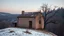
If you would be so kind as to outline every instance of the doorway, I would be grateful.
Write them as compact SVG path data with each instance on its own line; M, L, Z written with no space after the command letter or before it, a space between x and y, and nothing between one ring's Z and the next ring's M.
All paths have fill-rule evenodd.
M32 21L29 21L29 28L32 28Z

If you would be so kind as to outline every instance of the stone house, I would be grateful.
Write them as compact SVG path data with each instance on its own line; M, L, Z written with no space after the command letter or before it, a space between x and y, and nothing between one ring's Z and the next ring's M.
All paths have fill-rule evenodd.
M40 12L42 11L36 12L30 12L26 13L23 11L22 10L22 14L17 17L18 18L17 25L19 27L26 28L30 28L39 29L43 29L44 27L44 17L42 13Z

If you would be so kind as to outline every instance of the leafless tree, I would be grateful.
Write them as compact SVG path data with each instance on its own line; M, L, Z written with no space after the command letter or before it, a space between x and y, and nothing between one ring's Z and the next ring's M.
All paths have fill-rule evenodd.
M57 6L54 6L54 9L53 10L51 10L51 6L48 5L48 4L44 4L41 6L41 9L43 12L44 13L44 30L48 22L49 23L49 22L52 22L55 23L55 22L52 21L49 21L57 12L55 10L57 8ZM53 13L53 15L49 17L47 17L50 13ZM54 11L54 12L50 12L50 11ZM48 21L49 21L49 22Z
M60 15L60 16L62 16L61 14L59 14L60 12L63 13L63 12L61 11L62 9L58 8L58 10L55 9L59 6L54 6L54 9L52 10L53 12L48 12L51 8L48 8L48 4L43 4L41 8L42 8L42 11L44 12L44 23L45 24L44 27L46 27L47 24L49 24L49 23L59 24L60 23L59 30L57 30L59 32L59 35L62 35L63 33L62 32L63 32L63 29L62 28L63 28L63 25L62 22L58 22L57 20L59 20L58 18L57 20L51 20L51 21L49 21L52 18L56 15L56 13L58 13L58 16ZM47 16L52 13L54 14L47 18ZM60 11L59 11L60 10ZM60 17L59 17L60 18ZM62 20L61 20L62 21ZM49 21L49 22L48 22ZM58 29L58 28L57 28ZM59 31L60 31L60 32ZM62 31L62 32L61 32Z

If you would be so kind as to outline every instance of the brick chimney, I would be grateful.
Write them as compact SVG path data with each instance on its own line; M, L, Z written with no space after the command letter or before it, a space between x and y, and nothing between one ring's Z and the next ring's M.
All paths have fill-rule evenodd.
M23 15L25 11L22 11L22 15Z

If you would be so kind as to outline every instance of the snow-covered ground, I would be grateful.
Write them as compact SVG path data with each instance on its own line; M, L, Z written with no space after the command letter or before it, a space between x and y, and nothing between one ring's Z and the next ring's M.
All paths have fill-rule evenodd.
M38 32L33 30L27 30L32 34L25 33L26 29L16 28L7 28L3 29L0 29L0 36L54 36L50 34L46 34L42 32Z

